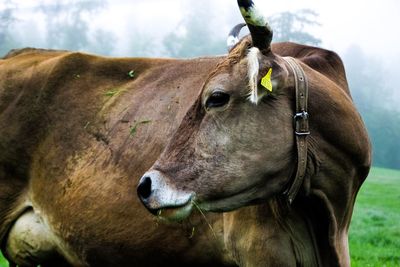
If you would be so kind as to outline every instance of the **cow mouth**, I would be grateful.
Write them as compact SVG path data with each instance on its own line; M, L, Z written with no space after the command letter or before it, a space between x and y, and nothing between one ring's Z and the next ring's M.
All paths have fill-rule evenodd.
M164 221L173 222L181 221L188 217L191 213L194 206L194 202L190 197L189 201L182 205L165 207L151 210L150 212L157 216L157 218Z
M185 219L190 216L194 208L198 210L201 214L202 211L211 212L226 212L234 210L249 205L258 204L256 203L262 202L263 197L262 197L255 191L258 191L257 188L251 188L251 189L229 196L223 198L206 201L197 201L195 197L192 195L187 202L181 205L177 206L171 206L150 210L150 212L157 216L158 219L169 222L176 222L181 221Z
M204 200L202 201L196 198L194 193L191 194L185 202L178 205L172 205L154 209L148 209L152 214L156 215L158 219L169 222L176 222L181 221L185 219L190 216L194 208L198 210L201 214L202 211L211 212L226 212L238 209L245 206L250 205L256 204L262 201L265 197L260 195L258 187L251 187L244 190L228 196L222 198L210 200Z

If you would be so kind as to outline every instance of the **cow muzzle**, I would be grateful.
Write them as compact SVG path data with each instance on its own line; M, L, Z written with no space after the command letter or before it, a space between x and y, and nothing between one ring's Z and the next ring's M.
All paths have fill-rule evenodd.
M148 210L154 215L162 219L174 221L182 220L190 215L194 204L194 192L188 192L180 190L170 185L169 181L169 177L156 170L152 170L145 173L139 182L137 189L137 193L141 201Z

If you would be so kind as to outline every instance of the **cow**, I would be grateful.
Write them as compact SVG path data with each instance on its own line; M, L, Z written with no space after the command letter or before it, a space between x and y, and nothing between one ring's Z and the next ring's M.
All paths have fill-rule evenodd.
M33 49L29 48L10 52L0 62L0 232L1 250L12 266L319 266L349 266L348 229L356 195L369 170L371 160L368 136L362 121L352 101L341 60L334 52L292 43L271 44L272 31L252 2L239 0L238 4L251 34L236 43L238 27L234 32L229 53L223 56L186 59L107 58L78 52Z

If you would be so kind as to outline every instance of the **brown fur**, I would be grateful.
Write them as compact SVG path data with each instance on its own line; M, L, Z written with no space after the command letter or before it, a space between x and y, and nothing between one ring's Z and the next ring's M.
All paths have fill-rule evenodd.
M362 123L351 102L342 65L339 58L324 50L289 44L277 44L272 47L274 53L302 58L306 72L310 80L310 111L313 115L311 145L313 194L295 202L291 212L284 212L280 204L250 206L228 213L209 213L206 218L213 228L212 232L199 213L195 213L183 223L160 223L143 206L138 199L135 191L139 178L158 159L174 132L178 131L157 167L175 173L183 169L188 159L194 168L182 173L193 182L179 183L183 187L200 186L211 195L223 192L224 184L216 185L195 179L200 175L214 175L201 167L211 163L191 157L195 149L191 143L205 117L202 105L201 89L204 83L226 71L237 71L249 45L244 41L235 48L227 62L224 57L186 60L127 58L105 58L79 53L69 52L28 50L11 54L0 62L0 236L3 242L12 223L27 206L23 202L29 197L34 208L46 215L54 231L77 256L82 263L92 266L293 266L298 262L314 262L314 258L302 250L313 246L304 217L308 217L316 235L324 266L345 265L346 250L343 246L356 193L367 173L370 163L368 142ZM293 110L285 110L294 103L291 88L274 97L286 97L284 102L265 103L276 108L269 116L290 117ZM277 177L290 176L292 168L282 170L296 159L290 153L285 156L286 160L276 165ZM288 121L278 128L286 127L284 135L291 136L292 130ZM271 183L272 187L283 187L287 181L277 180ZM221 158L213 165L222 168L226 158ZM130 134L130 126L138 125L135 133ZM120 93L107 97L107 92L115 90ZM133 79L127 73L131 70L136 71ZM148 124L136 123L150 119ZM291 144L288 149L293 152L294 148ZM339 117L341 125L335 123Z

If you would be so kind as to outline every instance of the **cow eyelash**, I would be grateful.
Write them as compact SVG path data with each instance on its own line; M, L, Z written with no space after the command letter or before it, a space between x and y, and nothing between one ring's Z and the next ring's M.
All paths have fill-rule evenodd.
M214 92L208 97L208 98L205 103L205 108L207 109L221 107L225 106L229 101L230 99L230 95L224 92L218 91Z

